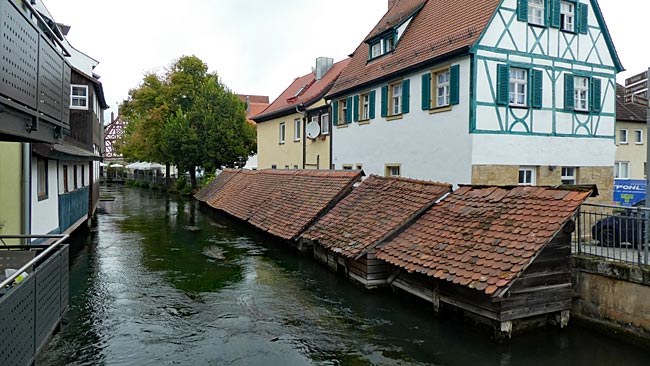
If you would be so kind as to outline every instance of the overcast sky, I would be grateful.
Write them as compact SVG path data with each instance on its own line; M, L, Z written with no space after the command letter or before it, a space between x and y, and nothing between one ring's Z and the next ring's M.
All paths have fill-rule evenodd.
M309 73L318 56L333 57L336 62L351 54L387 10L387 0L187 0L43 0L56 21L72 26L68 39L74 47L101 62L95 70L101 77L110 111L117 113L117 105L128 96L129 89L137 87L145 72L162 70L182 55L196 55L209 65L210 71L216 71L228 87L240 94L268 95L273 101L296 77ZM647 39L650 2L645 0L599 0L601 7L623 65L628 71L619 74L619 82L650 67L650 47L642 40Z

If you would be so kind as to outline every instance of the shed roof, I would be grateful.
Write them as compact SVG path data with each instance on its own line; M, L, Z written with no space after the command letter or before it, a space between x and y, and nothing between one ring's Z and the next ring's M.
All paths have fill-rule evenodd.
M400 228L451 190L451 185L403 178L388 178L371 175L349 195L339 203L304 234L304 238L317 241L321 245L349 258L356 257Z
M330 70L319 80L317 80L313 71L305 75L294 80L284 92L269 105L266 109L256 116L252 119L258 123L262 122L288 114L294 113L296 107L302 105L307 107L319 101L328 92L343 70L348 64L351 59L345 59L334 64Z
M218 174L211 182L193 196L199 201L204 202L213 197L218 191L222 190L227 183L236 175L240 172L239 170L227 169Z
M248 222L262 230L284 239L294 239L306 229L330 207L335 204L352 189L353 184L361 178L362 172L348 171L284 170L238 171L227 170L223 172L232 175L230 179L219 187L209 186L203 190L210 190L210 197L206 199L208 205ZM201 191L199 195L203 196L205 192Z
M532 263L542 250L557 234L592 192L588 190L575 191L537 187L500 188L496 187L480 188L466 186L460 188L428 211L412 225L394 239L378 250L377 258L406 270L474 289L491 296L500 296L523 271Z

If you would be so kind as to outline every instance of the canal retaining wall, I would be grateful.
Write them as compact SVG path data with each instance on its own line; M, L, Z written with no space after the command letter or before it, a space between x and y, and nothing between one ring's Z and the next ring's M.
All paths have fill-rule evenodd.
M576 256L572 257L574 299L571 316L602 327L609 328L615 332L620 332L644 339L650 339L650 268L636 265L608 261L591 257Z

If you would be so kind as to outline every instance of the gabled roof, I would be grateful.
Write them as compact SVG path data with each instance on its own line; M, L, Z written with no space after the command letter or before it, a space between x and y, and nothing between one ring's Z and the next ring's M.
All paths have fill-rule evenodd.
M465 186L460 188L428 211L412 225L378 250L377 258L403 269L470 288L491 296L500 296L506 291L514 280L532 263L542 250L557 234L592 192L584 189L575 191L537 187L500 188L496 187L478 188Z
M252 119L258 123L293 113L298 106L308 107L322 99L332 86L343 70L348 64L351 59L347 59L334 64L330 70L319 80L316 80L314 72L305 75L294 80L288 88L261 113Z
M244 103L248 103L246 117L249 123L255 124L252 118L256 116L265 110L269 105L269 96L250 95L246 95L238 94L238 98Z
M388 178L372 175L309 229L304 233L303 238L316 241L322 246L349 258L353 258L363 254L373 246L385 239L443 196L451 191L451 185L403 178Z
M501 0L397 0L366 38L355 51L349 65L343 72L330 92L328 98L353 88L360 88L385 78L390 78L406 70L426 64L450 54L466 51L476 42L490 21ZM366 41L380 34L390 27L397 25L404 21L403 17L411 14L423 5L422 9L416 13L405 32L400 39L393 53L368 61L369 45Z
M347 171L285 170L238 171L229 169L224 171L227 175L222 181L206 188L198 193L199 197L205 198L206 203L212 207L245 221L264 231L284 239L294 239L306 229L330 207L334 205L352 189L353 184L361 178L363 172Z
M625 88L617 83L616 94L616 121L633 122L641 122L645 123L647 119L647 108L640 104L632 101L626 104ZM644 99L646 98L638 97L637 98Z

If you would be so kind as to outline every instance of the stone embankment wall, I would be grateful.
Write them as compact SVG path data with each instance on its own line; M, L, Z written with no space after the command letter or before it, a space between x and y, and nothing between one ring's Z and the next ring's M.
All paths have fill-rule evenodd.
M574 299L571 316L601 326L632 335L650 341L650 268L611 262L585 257L575 256L572 258Z

